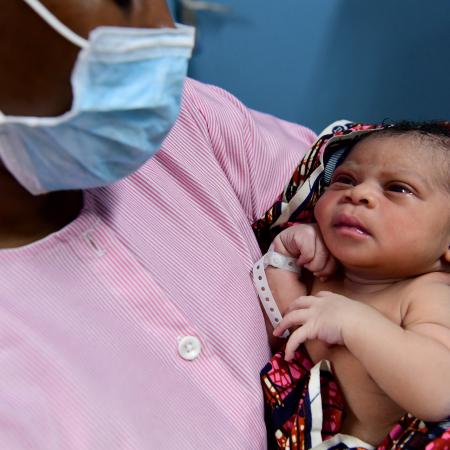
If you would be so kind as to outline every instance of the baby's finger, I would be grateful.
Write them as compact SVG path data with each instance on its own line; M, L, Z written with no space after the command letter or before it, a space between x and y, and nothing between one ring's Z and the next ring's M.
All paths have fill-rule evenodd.
M303 237L301 240L296 240L296 244L300 250L300 253L297 259L297 265L302 267L309 263L313 260L315 253L315 244L313 239L307 239Z
M315 244L315 251L313 256L311 260L306 264L303 266L313 273L323 271L329 259L329 252L319 239L316 239Z
M318 298L322 298L337 295L330 291L324 290L316 293L315 297Z
M307 340L308 333L307 330L308 325L304 325L299 328L295 330L289 338L286 344L285 351L285 360L290 361L294 357L294 353L301 344Z
M315 297L315 296L310 295L308 296L301 296L292 301L289 305L285 310L284 314L286 315L291 312L300 309L308 308L313 304Z
M303 324L307 320L309 315L307 309L299 309L286 314L277 327L273 330L273 335L277 337L282 335L285 331L293 327L297 327Z
M315 276L319 278L327 278L335 273L337 269L337 262L335 258L331 255L329 255L325 265L320 271L314 272L314 276Z

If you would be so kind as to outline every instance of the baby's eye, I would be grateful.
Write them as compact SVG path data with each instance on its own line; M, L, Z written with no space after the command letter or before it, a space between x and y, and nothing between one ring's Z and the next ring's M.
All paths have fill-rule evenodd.
M355 184L353 178L348 175L344 174L337 174L332 178L331 182L333 183L337 183L349 185L353 185Z
M393 192L404 194L413 194L413 193L412 189L407 186L403 184L397 183L391 183L387 188L388 191Z

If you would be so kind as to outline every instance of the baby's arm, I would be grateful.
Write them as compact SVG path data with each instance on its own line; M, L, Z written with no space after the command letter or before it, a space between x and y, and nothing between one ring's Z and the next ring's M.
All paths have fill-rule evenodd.
M408 293L409 298L401 327L389 320L374 308L343 296L329 292L321 292L314 296L306 296L295 301L289 308L285 317L275 332L276 336L282 334L284 330L293 326L303 325L293 332L286 347L286 358L290 359L299 344L309 339L320 339L330 344L345 345L352 354L361 362L371 377L387 395L406 411L424 420L433 421L441 420L450 415L450 385L449 381L450 365L450 285L445 282L434 281L425 283L412 283L413 288Z
M297 266L306 268L316 276L323 278L327 277L335 271L336 266L334 258L330 255L323 241L317 225L313 224L298 224L282 231L275 239L272 244L274 251L290 257L296 258ZM306 286L296 273L268 266L266 269L266 275L270 288L282 315L283 315L289 305L297 298L307 294Z
M351 343L351 350L359 359L377 383L388 395L408 412L423 420L434 421L443 420L450 415L450 284L438 282L416 284L404 316L402 327L392 326L390 322L381 324L377 331L381 338L371 343L371 356L357 336L364 333L360 325L349 333L347 340Z

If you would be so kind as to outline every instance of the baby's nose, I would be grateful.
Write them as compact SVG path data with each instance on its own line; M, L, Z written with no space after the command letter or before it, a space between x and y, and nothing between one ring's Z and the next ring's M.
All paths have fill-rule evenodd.
M369 207L374 207L376 204L376 199L377 197L374 188L369 185L370 184L362 183L350 188L348 196L350 201L356 204L360 204L365 205Z

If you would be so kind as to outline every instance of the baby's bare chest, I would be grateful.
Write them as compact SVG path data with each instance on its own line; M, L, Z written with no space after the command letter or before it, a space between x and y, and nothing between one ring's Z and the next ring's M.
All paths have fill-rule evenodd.
M390 427L404 413L379 387L370 376L362 364L343 346L329 346L318 340L306 342L305 346L312 360L316 363L324 359L330 361L333 372L338 381L346 402L348 412L345 426L347 434L358 433L360 429L371 429L377 435L374 425L378 426L380 435L388 431ZM403 316L405 309L405 300L399 288L386 289L381 292L357 295L351 294L338 284L324 283L313 286L312 294L325 290L332 291L346 296L354 300L362 302L375 309L391 321L401 326ZM366 330L368 333L377 331Z
M305 346L314 363L327 359L331 364L332 370L345 400L345 410L342 433L356 436L373 445L381 441L397 421L405 412L385 394L369 375L361 363L343 346L329 346L318 340L306 342Z
M363 292L351 291L346 287L342 281L332 281L323 283L318 280L311 286L311 294L314 295L321 291L328 291L342 295L352 300L357 301L375 309L389 320L401 326L407 307L408 299L406 287L408 286L408 283L397 283L385 288L381 290L375 290L372 292Z

